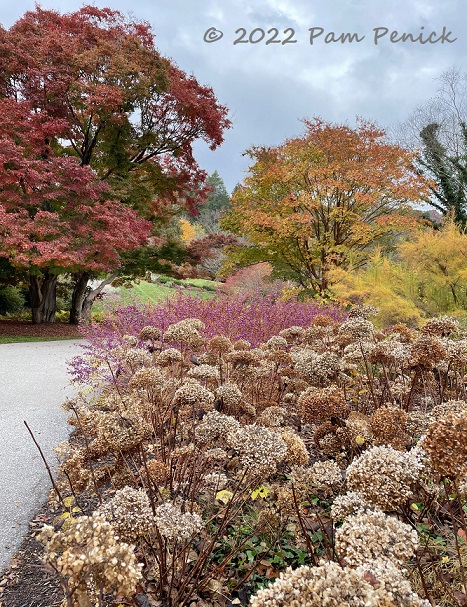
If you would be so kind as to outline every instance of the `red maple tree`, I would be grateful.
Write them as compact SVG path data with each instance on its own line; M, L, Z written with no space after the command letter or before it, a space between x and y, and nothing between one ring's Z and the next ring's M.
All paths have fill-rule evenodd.
M0 98L4 104L5 118L0 125L0 136L5 142L1 157L3 171L0 180L3 230L8 236L0 246L0 255L30 272L34 322L53 320L53 310L44 315L38 301L54 300L52 276L68 271L76 277L71 321L79 321L89 279L99 271L116 271L121 263L120 252L140 246L148 231L143 219L152 221L151 236L158 235L164 218L184 209L191 211L207 196L206 175L194 160L192 147L195 140L202 139L214 150L222 141L224 130L230 126L226 108L218 103L211 88L199 84L194 76L188 76L155 48L153 34L148 24L126 19L119 11L86 6L77 11L64 15L37 7L23 16L8 30L0 30ZM29 129L30 122L32 139L16 138L9 127ZM22 248L14 243L17 220L27 243ZM15 196L6 197L10 181ZM28 186L23 190L21 179L27 175Z

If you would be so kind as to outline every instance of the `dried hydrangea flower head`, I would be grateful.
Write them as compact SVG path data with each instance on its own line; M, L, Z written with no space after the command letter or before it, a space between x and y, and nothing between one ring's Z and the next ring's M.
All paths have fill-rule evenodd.
M111 523L119 537L124 541L128 543L135 543L137 539L149 533L154 528L154 519L148 496L144 490L126 487L116 492L113 498L99 508L98 511L103 514L106 520Z
M274 582L251 598L250 607L430 607L430 603L414 593L409 584L394 566L388 565L386 570L378 563L365 565L356 569L341 566L333 561L323 563L317 567L302 566L294 570L290 568L280 574Z
M190 539L204 528L204 523L201 517L195 513L186 512L182 513L181 509L176 505L170 502L159 505L156 509L155 518L155 522L162 537L175 541L185 541Z
M141 390L151 392L162 390L165 382L165 377L161 370L156 367L146 367L136 371L131 378L128 385L136 390Z
M153 342L159 340L163 334L159 328L152 326L144 326L141 330L138 336L139 341L151 341Z
M302 417L306 420L313 423L319 423L328 420L332 417L337 417L344 418L348 416L349 410L345 399L344 392L338 387L333 385L326 388L318 389L314 387L310 387L300 394L297 404Z
M163 336L165 342L182 344L182 345L187 346L194 350L198 350L204 344L204 340L198 331L206 329L204 323L198 319L192 318L187 318L169 326Z
M438 420L446 416L451 411L458 413L462 415L467 415L467 402L464 400L450 400L436 405L431 409L430 414L434 419L432 420L434 421Z
M371 322L362 317L357 316L347 319L339 328L338 335L350 341L366 342L373 341L374 327Z
M371 316L377 315L379 311L377 307L370 305L362 304L358 304L353 306L348 313L348 319L359 318L367 319Z
M439 419L429 426L427 433L423 441L423 447L429 455L433 467L439 474L453 478L459 474L467 460L467 414L450 410L445 417Z
M251 425L244 425L230 432L227 437L227 444L238 452L241 465L249 471L258 473L260 475L268 476L275 473L278 463L282 461L287 452L287 446L278 433L270 429L263 426Z
M421 335L411 346L411 355L410 364L413 366L418 366L425 367L430 369L445 358L447 354L445 347L438 338L427 335Z
M266 406L256 418L256 422L257 424L269 427L279 427L283 425L287 417L287 410L283 407L272 404L271 406ZM261 406L256 408L262 408Z
M233 350L234 346L229 338L224 336L215 336L208 341L207 348L208 352L216 354L217 356L221 356ZM248 349L249 345L248 347L243 349Z
M417 332L411 329L404 324L396 324L391 327L389 331L389 335L394 337L403 343L408 344L414 342L417 338Z
M272 350L283 350L287 348L288 344L287 340L285 338L281 336L277 335L273 336L267 341L265 345L267 349Z
M321 386L329 383L329 380L335 377L341 369L341 362L337 355L331 352L326 352L323 354L319 354L308 347L299 349L293 348L290 353L294 364L294 369L296 373L310 384L317 386Z
M222 399L223 410L228 414L234 414L239 412L240 406L243 398L243 394L237 384L233 382L228 381L215 390L215 394L218 399Z
M413 556L418 545L418 536L416 530L395 518L389 516L378 510L368 511L348 516L341 527L336 530L335 537L335 547L340 557L345 559L346 564L354 567L378 559L391 561L396 564L401 565Z
M63 532L55 532L52 526L43 527L37 538L44 544L44 560L53 567L66 582L68 590L73 592L75 600L81 599L84 605L89 591L88 583L92 582L96 588L101 587L104 592L115 592L126 596L133 595L141 575L142 565L136 563L133 547L120 540L111 524L99 512L94 512L91 517L83 516L76 519L76 523Z
M192 377L200 381L219 380L220 376L218 368L214 366L206 364L201 364L190 369L187 373L187 377Z
M183 357L181 353L178 349L174 348L167 348L158 354L156 358L156 363L162 367L166 367L181 361Z
M321 461L315 462L311 468L311 479L312 484L318 487L331 487L336 485L340 485L343 481L343 475L338 463L332 460L327 460L325 461Z
M432 318L430 319L422 326L421 331L423 334L438 337L446 337L453 333L457 332L459 329L459 322L451 317L445 316L444 317Z
M352 444L359 446L365 445L366 446L371 445L373 441L373 434L370 422L370 417L358 411L351 411L346 421L346 426L348 434Z
M279 336L284 338L287 342L289 344L299 343L302 336L304 330L303 327L295 325L284 329L279 332Z
M289 466L303 466L307 464L309 460L309 455L304 442L292 429L288 428L280 431L280 436L287 448L286 454L283 459L284 463Z
M419 478L423 465L416 453L408 452L400 452L389 446L376 446L367 450L350 464L347 470L347 486L350 491L359 491L367 502L373 504L384 511L393 511L410 497L412 493L411 488L414 482Z
M405 450L406 446L410 443L410 438L406 431L408 417L406 412L399 407L389 405L380 407L374 412L370 418L370 423L375 445L390 445L394 448L400 450Z
M244 339L240 339L236 341L235 341L233 345L234 349L237 350L247 350L251 348L251 343L248 341Z
M213 393L204 387L195 379L187 378L179 388L175 392L172 405L182 408L184 407L208 410L213 408L215 397Z
M327 421L317 427L313 436L314 442L317 448L324 454L333 457L337 457L345 453L349 445L349 438L347 428L336 425L329 421Z
M219 442L223 446L225 446L227 437L230 433L240 429L240 424L235 418L216 411L211 411L206 414L201 422L195 427L195 438L198 443L212 447L217 447Z
M123 359L126 366L133 372L138 369L142 367L149 367L152 363L152 357L150 353L145 349L133 347L127 350L124 355Z
M343 519L350 515L361 514L375 509L376 508L365 501L363 494L358 491L351 491L345 494L337 496L333 502L330 513L333 520L338 520Z
M136 347L138 343L138 339L134 336L129 334L123 336L121 340L123 345L129 348L134 347Z

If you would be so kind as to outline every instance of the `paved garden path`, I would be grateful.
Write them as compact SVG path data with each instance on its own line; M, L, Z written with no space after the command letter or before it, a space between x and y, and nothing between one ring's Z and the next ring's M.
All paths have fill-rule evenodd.
M51 341L45 342L0 344L0 571L4 568L18 548L28 528L28 523L45 499L50 488L50 482L39 453L22 420L27 421L51 466L55 467L57 461L51 448L68 437L67 414L59 406L67 397L74 395L74 390L68 383L66 361L80 352L79 341Z

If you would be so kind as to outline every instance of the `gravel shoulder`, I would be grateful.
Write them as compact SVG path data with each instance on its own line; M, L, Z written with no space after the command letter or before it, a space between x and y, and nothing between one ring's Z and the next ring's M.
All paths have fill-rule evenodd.
M28 529L29 522L45 499L50 489L50 482L40 455L25 426L23 420L27 421L52 468L57 464L52 448L60 442L67 439L69 433L66 421L67 414L60 408L60 404L68 397L74 396L74 388L68 384L66 361L80 352L80 340L0 344L0 459L1 463L0 488L0 570L6 567L18 548Z

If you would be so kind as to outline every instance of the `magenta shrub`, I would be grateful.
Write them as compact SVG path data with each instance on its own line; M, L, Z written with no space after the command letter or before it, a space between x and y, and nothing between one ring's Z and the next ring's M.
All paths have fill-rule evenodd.
M74 381L89 383L91 372L91 358L96 362L111 359L111 350L119 345L124 335L137 336L141 329L149 324L165 331L169 325L185 318L198 318L207 326L203 334L207 337L223 334L233 340L246 339L254 346L269 339L283 329L293 325L308 326L316 315L326 315L337 321L342 321L346 315L342 308L335 306L321 305L315 302L301 302L296 300L282 301L272 296L251 295L247 297L243 295L219 296L209 299L202 300L197 297L180 293L175 297L164 301L158 304L130 305L108 309L104 322L90 324L82 328L83 336L90 342L83 346L84 356L76 357L71 364L71 371Z

